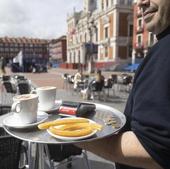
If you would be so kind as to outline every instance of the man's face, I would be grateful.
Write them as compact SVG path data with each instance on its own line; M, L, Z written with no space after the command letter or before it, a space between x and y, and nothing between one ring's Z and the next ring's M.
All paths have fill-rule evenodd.
M146 24L146 29L147 27L148 31L153 32L157 34L161 33L164 30L169 26L170 26L170 0L138 0L138 6L143 10L142 14L143 13L144 20Z

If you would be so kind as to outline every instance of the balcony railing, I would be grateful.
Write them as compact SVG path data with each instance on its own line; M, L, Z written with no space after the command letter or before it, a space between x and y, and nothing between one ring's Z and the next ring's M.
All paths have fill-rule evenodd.
M136 32L139 33L143 33L144 29L144 27L142 26L138 26Z
M143 49L144 47L145 46L141 43L136 43L135 46L135 48L139 49Z
M143 17L142 16L142 15L140 11L138 9L136 13L137 18Z

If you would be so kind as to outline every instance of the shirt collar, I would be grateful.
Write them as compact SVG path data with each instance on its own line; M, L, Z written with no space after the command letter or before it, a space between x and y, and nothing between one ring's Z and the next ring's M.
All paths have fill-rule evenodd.
M157 35L156 36L158 40L162 39L164 37L169 34L170 34L170 26L168 26L164 31Z

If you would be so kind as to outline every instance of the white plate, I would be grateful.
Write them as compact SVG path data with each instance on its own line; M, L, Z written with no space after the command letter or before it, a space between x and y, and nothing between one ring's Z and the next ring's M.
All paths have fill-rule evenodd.
M48 114L44 112L40 111L38 111L37 120L37 122L29 124L26 124L24 125L20 123L19 122L14 115L11 115L7 117L3 120L3 124L6 126L14 128L22 129L23 128L30 128L35 126L43 122L48 118Z
M95 130L91 133L87 135L78 137L69 137L61 136L54 134L47 129L47 132L52 136L58 139L67 141L72 140L79 140L88 138L94 135L95 133L96 135L97 130ZM93 121L89 119L90 123L97 123Z

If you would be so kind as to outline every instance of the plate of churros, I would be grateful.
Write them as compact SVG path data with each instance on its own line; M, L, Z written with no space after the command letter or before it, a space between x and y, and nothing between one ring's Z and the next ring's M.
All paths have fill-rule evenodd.
M102 125L95 122L95 121L85 118L74 117L70 117L68 118L63 118L43 123L38 125L38 128L41 130L47 130L48 133L52 136L58 139L63 140L78 140L85 139L91 137L97 133L95 132L101 131L102 129Z

